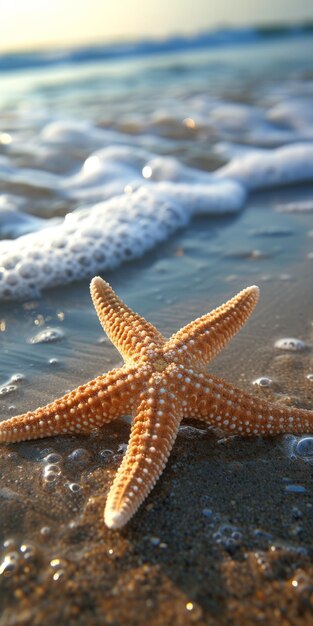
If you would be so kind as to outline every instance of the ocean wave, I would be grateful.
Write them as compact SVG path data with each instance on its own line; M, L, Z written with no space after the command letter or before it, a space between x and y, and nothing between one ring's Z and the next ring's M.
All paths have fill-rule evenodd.
M56 188L74 197L95 198L108 198L67 214L64 219L52 224L42 220L32 223L33 232L11 241L7 240L0 242L0 298L23 298L36 295L44 288L65 283L106 270L114 268L123 262L136 258L170 236L174 231L186 225L194 214L223 214L238 211L244 206L247 192L251 189L313 180L313 144L297 144L266 152L251 152L235 159L214 174L203 172L181 165L176 159L156 156L125 146L105 149L89 157L78 174L73 177L53 176Z
M313 27L311 23L294 25L270 25L263 27L223 28L200 33L190 36L174 36L158 40L152 39L85 46L61 50L48 50L12 53L7 53L0 55L0 72L8 72L48 66L55 66L63 64L79 64L116 59L138 57L196 50L234 46L238 44L245 45L259 41L265 41L288 37L293 38L306 35L312 35Z
M33 232L10 241L6 240L0 242L0 298L23 298L36 295L44 288L73 281L100 271L111 269L128 260L138 257L161 241L167 239L175 230L186 225L193 214L223 214L238 210L243 206L246 194L244 188L236 182L225 180L182 166L174 159L164 159L157 157L143 160L143 153L135 155L132 149L125 147L122 151L115 147L121 159L112 160L114 149L108 149L101 161L99 157L89 157L97 159L97 175L90 171L84 178L84 172L64 183L64 178L55 176L60 189L77 196L87 188L89 201L92 195L106 197L114 193L109 199L70 213L59 223L46 226L44 219L32 223ZM145 183L139 177L143 162L147 179ZM137 168L137 180L133 182ZM116 178L112 184L112 174Z

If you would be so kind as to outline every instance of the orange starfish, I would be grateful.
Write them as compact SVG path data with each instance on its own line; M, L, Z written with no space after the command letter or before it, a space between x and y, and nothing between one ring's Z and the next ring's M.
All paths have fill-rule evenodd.
M259 290L256 286L248 287L219 308L190 323L167 340L151 324L124 305L108 284L98 276L91 281L91 296L102 326L125 360L125 365L93 380L42 408L7 420L0 425L0 442L4 443L45 437L58 434L87 433L120 416L131 413L134 417L129 444L108 496L104 516L105 523L110 528L120 528L131 518L153 487L165 467L182 419L193 417L221 429L227 434L254 435L260 434L271 435L286 432L300 433L307 432L313 427L313 411L278 406L250 395L206 372L205 366L225 345L247 320L258 300Z

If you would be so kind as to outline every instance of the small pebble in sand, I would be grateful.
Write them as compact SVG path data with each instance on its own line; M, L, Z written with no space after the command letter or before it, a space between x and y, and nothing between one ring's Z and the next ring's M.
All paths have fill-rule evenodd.
M311 382L313 382L313 373L308 373L310 374L307 374L306 378Z
M274 344L276 348L283 350L292 351L300 351L304 350L306 346L304 342L302 340L295 338L284 338L277 340Z

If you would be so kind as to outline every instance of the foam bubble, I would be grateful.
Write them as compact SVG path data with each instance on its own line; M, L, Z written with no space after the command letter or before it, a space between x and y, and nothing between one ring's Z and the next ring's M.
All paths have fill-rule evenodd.
M234 159L228 164L220 169L217 174L221 177L225 177L234 179L243 184L248 189L262 189L270 187L313 180L313 143L304 143L284 146L276 149L262 152L258 151Z
M165 240L180 227L185 226L193 213L211 213L230 212L242 207L245 193L237 183L216 181L208 184L195 184L191 185L170 183L143 185L131 194L121 195L95 205L89 210L82 210L67 215L62 224L45 230L45 237L40 233L33 233L11 242L7 241L0 243L0 264L2 268L0 275L0 298L18 298L32 295L34 290L39 291L46 287L70 282L74 280L93 275L101 271L115 268L123 262L138 257L161 241ZM52 340L48 331L43 331L31 340L33 342Z
M18 388L17 383L25 379L25 377L20 373L15 373L4 384L0 386L0 396L6 395L11 393L17 390Z
M17 239L0 241L0 298L24 298L38 295L43 288L64 284L115 268L122 263L139 257L187 223L194 215L231 213L239 210L244 206L247 190L271 185L308 180L313 177L313 144L296 144L275 150L260 151L241 155L213 174L188 167L171 157L157 156L138 146L116 145L108 147L104 138L106 132L99 129L93 129L85 160L75 174L61 175L15 167L7 157L0 158L0 178L36 187L43 187L67 202L88 202L88 206L76 210L56 221L44 220L31 222L32 218L27 218L21 232L31 229L31 233L19 236L18 226L12 235ZM63 146L63 142L71 148L86 142L90 124L64 128L60 122L42 130L41 141ZM238 120L260 115L257 111L236 112ZM47 335L32 338L33 342L56 340L51 333L49 340ZM93 153L88 150L100 145L107 146ZM114 134L114 143L120 144Z

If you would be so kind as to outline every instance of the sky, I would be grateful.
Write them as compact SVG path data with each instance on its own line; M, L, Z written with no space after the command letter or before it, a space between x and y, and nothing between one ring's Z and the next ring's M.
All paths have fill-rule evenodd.
M0 52L46 47L60 47L64 46L148 37L164 37L174 34L190 34L224 24L231 25L241 25L276 22L293 22L309 19L313 20L313 0L0 0Z

